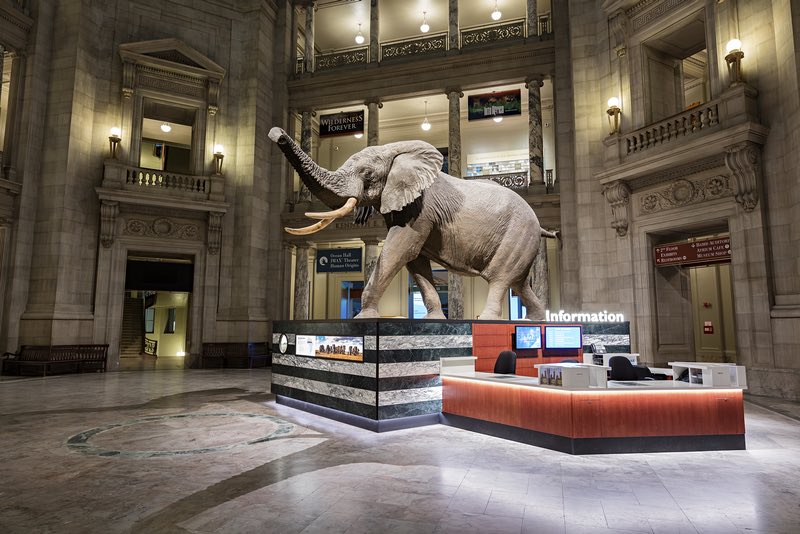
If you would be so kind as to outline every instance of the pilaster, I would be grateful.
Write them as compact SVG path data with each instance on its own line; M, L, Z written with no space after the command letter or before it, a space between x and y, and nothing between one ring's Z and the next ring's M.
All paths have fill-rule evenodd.
M543 159L543 141L541 95L542 79L538 77L534 77L529 79L526 83L529 101L528 106L529 113L528 120L529 140L529 177L527 185L543 183L544 178Z
M379 111L383 106L382 102L378 99L370 99L365 102L368 108L368 119L367 138L368 136L367 145L370 146L375 146L379 144Z

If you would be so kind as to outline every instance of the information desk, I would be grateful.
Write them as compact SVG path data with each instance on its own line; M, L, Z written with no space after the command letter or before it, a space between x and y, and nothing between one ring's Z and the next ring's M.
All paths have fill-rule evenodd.
M710 387L677 381L654 381L608 382L607 387L572 388L540 384L536 378L512 375L462 371L456 373L442 372L443 398L442 419L445 424L573 454L745 449L744 418L742 389L733 387Z

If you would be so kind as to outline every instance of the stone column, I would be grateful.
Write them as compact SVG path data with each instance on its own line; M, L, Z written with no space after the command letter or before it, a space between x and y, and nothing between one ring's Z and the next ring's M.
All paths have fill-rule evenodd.
M449 10L448 21L449 19L449 50L455 50L459 49L459 30L458 7L458 0L449 0L448 6Z
M544 309L549 309L549 275L547 253L547 239L543 237L540 240L540 245L531 270L532 278L532 287L535 294L540 301Z
M368 122L367 135L368 137L367 146L375 146L379 144L379 109L383 107L383 105L378 98L366 101L368 108Z
M379 255L379 244L381 240L380 238L361 238L365 245L364 266L363 270L364 274L364 282L367 283L377 263Z
M371 0L370 7L370 27L369 50L369 61L372 63L376 63L379 61L380 37L379 10L379 4L378 0Z
M0 43L0 115L2 115L2 93L3 85L2 83L4 71L4 64L5 50L4 46ZM5 127L5 124L0 124L0 128ZM2 162L0 160L0 171L2 167ZM0 144L0 150L2 147Z
M315 23L314 19L315 3L311 3L306 7L305 30L304 70L306 72L314 72L315 59L314 56L314 48L315 44L314 39L314 29Z
M291 48L289 52L290 61L290 65L288 70L289 74L296 74L297 70L297 64L298 56L297 52L299 35L298 19L297 8L291 3L289 3L290 12L291 36Z
M315 113L311 110L306 110L301 112L301 133L300 146L303 151L310 156L312 156L312 143L313 131L312 120ZM299 193L299 200L310 200L310 191L305 184L301 182Z
M531 37L539 34L538 24L537 5L537 0L527 0L527 36Z
M291 275L292 255L295 247L290 243L284 242L282 247L283 263L282 275L283 279L280 288L280 294L281 302L279 307L281 319L290 319L290 313Z
M525 82L528 89L529 123L529 176L528 185L533 184L539 184L543 183L544 174L543 169L543 139L542 120L541 97L541 88L543 84L542 78L534 77Z
M450 88L446 90L449 103L449 115L448 170L449 174L458 178L462 177L461 164L460 110L460 99L464 95L459 88ZM448 272L448 319L464 319L463 286L462 277L456 273Z
M310 260L313 256L316 249L313 244L307 242L296 245L296 252L294 294L294 320L308 320L310 317L311 303L311 270L309 267Z

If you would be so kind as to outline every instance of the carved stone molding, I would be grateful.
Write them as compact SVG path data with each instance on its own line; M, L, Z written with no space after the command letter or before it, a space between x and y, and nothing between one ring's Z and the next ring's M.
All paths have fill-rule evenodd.
M698 180L680 179L656 191L649 192L642 195L639 204L639 213L643 215L653 214L658 212L716 199L733 196L733 192L730 186L730 178L720 175Z
M611 17L609 19L609 28L611 39L611 44L613 49L618 57L625 57L627 50L627 46L628 20L625 12L620 10Z
M675 8L689 1L690 0L643 0L627 10L627 16L631 19L633 31L636 31L656 21L668 13Z
M110 248L112 245L115 237L117 216L119 212L119 202L103 200L101 206L100 243L105 248Z
M222 221L223 213L219 212L209 212L208 217L208 230L207 243L208 253L212 255L218 254L221 245L222 227Z
M744 142L726 148L725 163L733 178L734 192L734 197L746 212L750 212L754 210L759 201L758 187L761 176L761 158L759 146L748 142Z
M619 238L627 235L629 222L629 209L631 190L627 183L621 181L617 181L605 185L602 192L612 209L612 217L611 226L616 232Z
M146 237L178 239L196 241L201 239L199 228L197 224L176 222L168 218L160 217L152 220L147 220L136 218L129 218L126 222L123 232L127 235Z

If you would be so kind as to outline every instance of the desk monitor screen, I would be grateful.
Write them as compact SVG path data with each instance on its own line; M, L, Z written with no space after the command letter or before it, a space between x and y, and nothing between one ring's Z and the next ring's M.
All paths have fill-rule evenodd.
M578 349L582 348L582 335L580 326L545 326L545 348L550 349Z
M518 326L515 327L515 349L538 349L542 348L541 326Z

